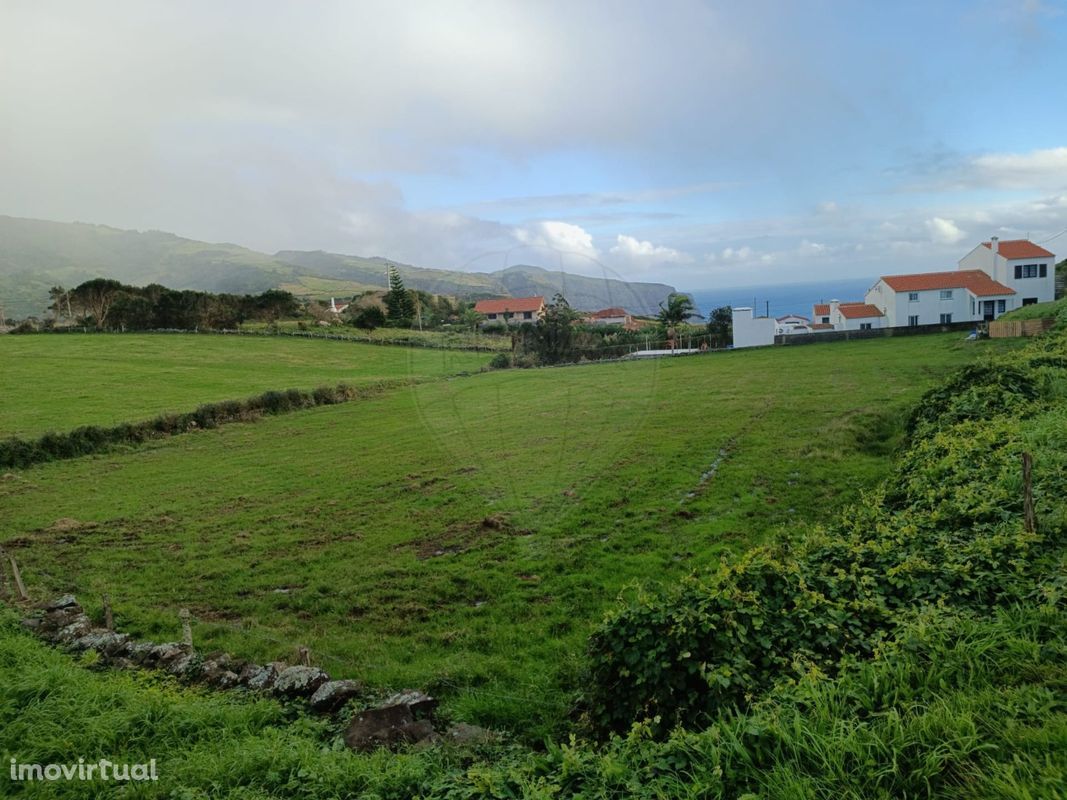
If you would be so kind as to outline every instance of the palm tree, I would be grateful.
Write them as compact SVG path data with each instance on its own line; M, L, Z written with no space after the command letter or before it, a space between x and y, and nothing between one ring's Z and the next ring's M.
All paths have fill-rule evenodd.
M673 293L668 297L666 307L661 303L658 318L664 328L669 350L674 351L677 343L679 326L693 316L697 316L695 307L690 297L683 294Z
M684 294L673 293L668 297L666 308L661 302L658 317L661 324L666 328L678 326L693 316L697 316L695 307L690 297Z

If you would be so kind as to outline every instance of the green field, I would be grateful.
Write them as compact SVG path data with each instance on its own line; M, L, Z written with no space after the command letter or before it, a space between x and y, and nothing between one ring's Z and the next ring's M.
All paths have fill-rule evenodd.
M0 485L0 540L17 553L36 595L72 590L92 606L105 591L114 599L119 627L159 641L176 637L176 609L194 609L198 644L256 658L291 658L302 644L334 675L359 677L375 686L420 686L438 693L458 718L520 732L532 740L560 728L571 703L589 632L622 590L636 582L670 581L784 530L826 519L885 475L903 411L951 368L1015 343L963 343L956 334L733 352L665 361L489 373L410 386L381 397L163 440L132 452L51 464L8 475ZM183 406L269 388L346 379L345 354L374 350L341 343L182 337L49 337L28 337L41 363L79 363L78 348L93 347L97 364L115 364L125 383L164 391L181 376ZM374 377L454 371L485 356L414 351L403 362L381 363ZM143 416L173 401L137 390L135 411L96 380L95 414ZM5 400L5 423L18 431L40 428L34 402ZM90 421L73 390L56 399L52 416L74 424ZM240 392L229 379L235 369L248 381Z
M424 378L480 369L489 360L486 354L375 346L333 341L258 337L232 338L212 335L92 334L68 334L40 336L0 336L0 361L5 389L0 396L0 436L37 436L49 431L64 431L79 425L106 425L149 418L161 413L190 411L202 403L241 398L269 390L292 388L308 389L325 384L347 383L358 386L388 379Z

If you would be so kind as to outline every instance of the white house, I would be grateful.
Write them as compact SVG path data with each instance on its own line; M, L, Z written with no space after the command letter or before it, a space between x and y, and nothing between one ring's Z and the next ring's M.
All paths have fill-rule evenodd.
M732 313L733 347L737 348L773 345L778 321L770 317L755 317L753 309L749 307L734 307Z
M524 323L535 323L543 316L545 308L544 296L534 296L532 297L495 299L478 301L473 309L487 318L485 324L495 324L505 322L510 325L518 325Z
M889 276L884 276L867 292L866 299L868 303L884 310L888 327L897 327L985 320L991 320L1016 306L1016 291L996 281L983 270L962 270Z
M1052 252L1026 239L1001 241L996 237L992 237L991 241L980 244L959 261L959 270L982 270L995 281L1013 290L1018 306L1055 300L1055 257Z
M831 300L828 304L813 304L813 315L814 321L811 326L813 332L832 330L865 330L886 327L885 315L880 307L868 302Z
M776 334L783 335L787 335L812 332L811 321L806 317L794 314L789 314L784 316L776 318Z

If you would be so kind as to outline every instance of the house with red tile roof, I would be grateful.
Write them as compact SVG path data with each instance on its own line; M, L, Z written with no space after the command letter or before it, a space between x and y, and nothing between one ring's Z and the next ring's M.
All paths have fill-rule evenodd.
M866 293L865 302L883 311L887 326L896 327L992 320L1019 306L1055 299L1055 257L1050 251L1028 240L1012 240L1001 242L995 237L988 242L981 243L959 261L957 270L884 276Z
M1045 248L1026 239L1000 241L996 236L989 241L981 243L959 261L959 270L982 270L998 283L1014 290L1016 302L1014 307L1055 300L1055 255Z
M535 323L543 316L545 308L545 301L543 296L535 296L519 298L503 298L477 301L473 310L484 315L486 319L485 325L505 323L511 325L518 325L524 323Z

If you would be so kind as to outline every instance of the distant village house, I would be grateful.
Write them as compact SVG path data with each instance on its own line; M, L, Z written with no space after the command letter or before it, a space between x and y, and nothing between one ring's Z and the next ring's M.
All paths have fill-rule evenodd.
M473 309L486 317L485 325L503 323L511 325L517 325L525 323L535 323L543 316L545 309L545 301L543 296L495 299L478 301Z

